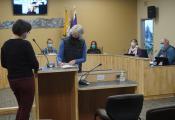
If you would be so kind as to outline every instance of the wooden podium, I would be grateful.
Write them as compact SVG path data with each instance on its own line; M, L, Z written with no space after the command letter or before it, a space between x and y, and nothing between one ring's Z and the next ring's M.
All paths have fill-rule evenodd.
M46 68L38 72L38 79L34 80L36 81L35 88L36 86L36 120L90 120L92 119L96 109L100 107L104 107L106 100L107 97L111 95L121 94L126 93L134 93L137 85L136 82L127 80L124 82L119 82L115 81L113 77L116 72L112 71L111 72L107 71L97 72L92 72L92 77L95 73L95 75L105 75L105 79L108 81L94 82L93 80L89 86L78 86L78 77L77 70L79 69L66 69L56 68L48 69ZM89 79L91 79L91 75L89 75ZM110 73L112 75L107 75ZM113 78L113 79L109 79L107 78Z
M54 120L78 120L78 91L77 84L78 86L77 79L77 69L68 69L54 68L48 69L46 68L38 72L38 79L36 79L36 85L35 83L36 93L36 118L37 120L41 119Z

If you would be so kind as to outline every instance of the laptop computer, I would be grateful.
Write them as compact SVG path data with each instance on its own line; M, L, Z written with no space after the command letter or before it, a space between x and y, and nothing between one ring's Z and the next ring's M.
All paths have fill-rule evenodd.
M155 57L155 60L157 64L155 65L162 65L160 66L169 65L168 58L166 57Z

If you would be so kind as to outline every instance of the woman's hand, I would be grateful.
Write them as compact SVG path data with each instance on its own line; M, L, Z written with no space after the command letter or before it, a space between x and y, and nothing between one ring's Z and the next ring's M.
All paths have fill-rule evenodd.
M76 62L76 60L72 60L68 63L71 65L74 65Z
M62 62L59 62L58 65L60 66L62 66L66 63Z

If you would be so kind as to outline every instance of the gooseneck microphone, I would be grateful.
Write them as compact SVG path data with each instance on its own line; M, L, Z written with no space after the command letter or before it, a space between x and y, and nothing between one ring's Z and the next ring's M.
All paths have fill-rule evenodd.
M89 73L93 71L97 68L101 66L103 64L99 63L101 64L98 64L90 70L86 72L80 76L79 85L89 85L90 83L85 79L88 77ZM81 78L86 77L83 79Z
M56 66L52 63L50 63L48 58L46 54L43 53L41 48L34 38L32 39L33 41L37 46L41 52L45 57L47 61L47 68L52 68Z

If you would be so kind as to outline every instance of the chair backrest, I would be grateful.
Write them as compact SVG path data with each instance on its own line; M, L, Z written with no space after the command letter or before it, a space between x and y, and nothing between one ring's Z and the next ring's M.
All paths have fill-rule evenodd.
M173 106L167 106L159 108L151 109L147 111L146 116L146 120L175 120L175 105Z
M108 97L107 101L106 108L107 113L112 120L138 120L140 114L142 109L143 103L143 95L139 94L125 94L123 95L117 95Z

